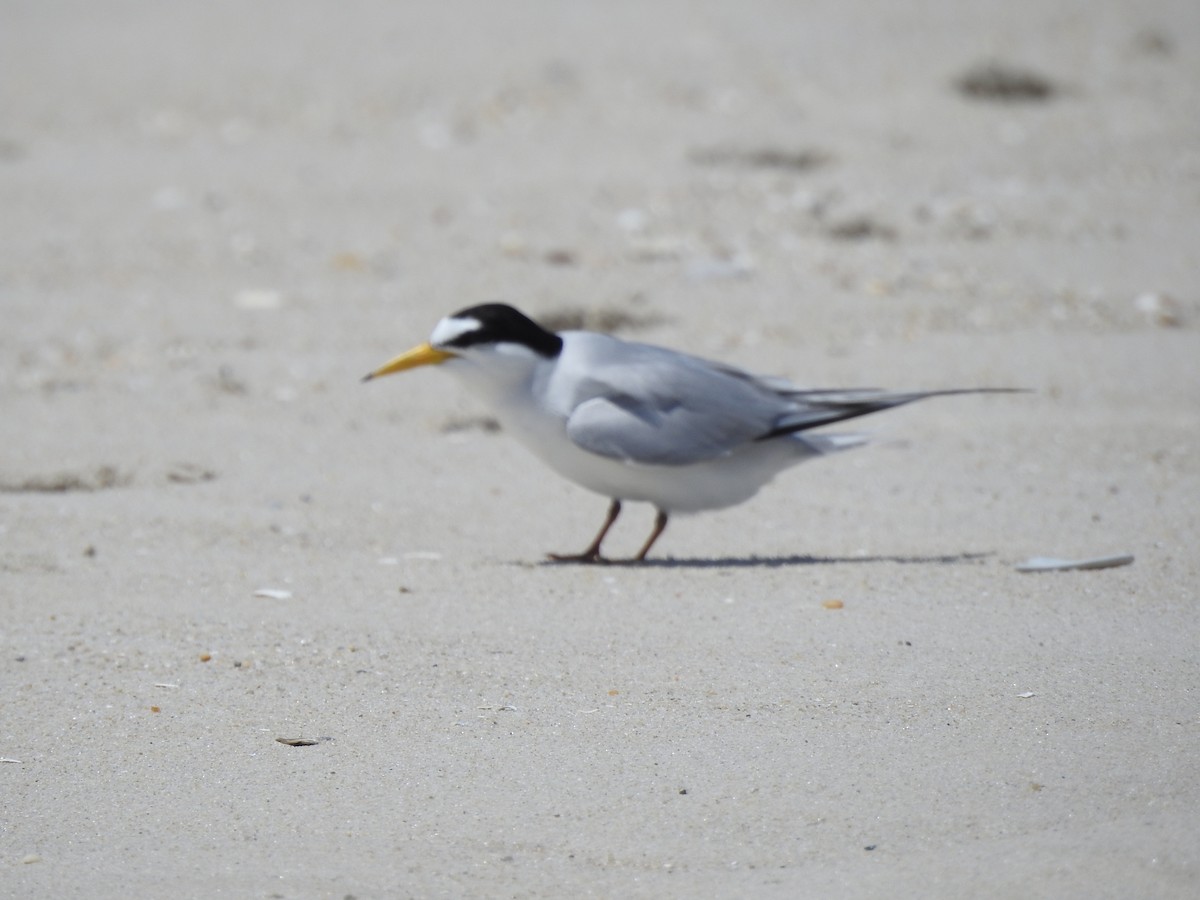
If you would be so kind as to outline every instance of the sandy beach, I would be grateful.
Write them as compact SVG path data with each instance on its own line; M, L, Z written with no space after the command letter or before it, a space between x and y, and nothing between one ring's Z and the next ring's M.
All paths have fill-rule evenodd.
M0 685L0 897L509 898L1195 898L1200 892L1200 13L1196 0L658 3L152 3L0 3ZM499 299L559 327L586 325L820 387L1023 387L1029 394L937 398L864 420L872 445L795 468L738 508L674 520L645 566L553 566L546 552L582 550L608 503L553 475L491 421L487 408L434 368L362 385L363 374L425 337L443 314ZM610 539L613 554L631 554L649 531L653 510L631 504ZM1122 556L1133 564L1098 570L1018 572L1025 559Z

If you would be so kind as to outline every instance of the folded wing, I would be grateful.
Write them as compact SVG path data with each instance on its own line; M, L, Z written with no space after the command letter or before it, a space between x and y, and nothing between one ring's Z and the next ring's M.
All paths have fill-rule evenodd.
M580 384L579 398L567 420L567 433L571 440L584 449L603 456L646 465L686 465L726 455L769 431L792 404L773 390L749 378L742 378L700 360L673 354L666 358L645 353L641 358L625 360L623 365L610 367Z
M801 390L782 379L760 377L735 368L649 346L625 344L618 359L609 356L606 365L581 379L566 427L568 436L579 447L602 456L645 465L687 465L725 456L752 442L769 440L895 407L928 397L964 393L1005 392L1009 389L965 389L907 392L892 392L876 389Z

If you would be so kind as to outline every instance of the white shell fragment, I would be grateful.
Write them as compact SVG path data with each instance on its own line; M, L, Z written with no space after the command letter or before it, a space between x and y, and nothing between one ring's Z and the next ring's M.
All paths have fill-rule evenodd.
M287 590L268 588L263 588L255 591L253 596L257 597L278 600L285 600L292 597L292 592Z
M233 298L234 305L239 308L249 310L276 310L281 308L284 304L282 293L272 289L246 288L238 291Z
M1134 556L1130 554L1072 560L1049 557L1033 557L1015 566L1018 571L1025 572L1080 570L1102 569L1122 566L1131 564L1134 560Z

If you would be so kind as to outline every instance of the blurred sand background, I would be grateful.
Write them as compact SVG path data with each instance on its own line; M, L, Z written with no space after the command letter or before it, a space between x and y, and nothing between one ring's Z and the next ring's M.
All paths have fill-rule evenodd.
M1194 897L1200 894L1200 626L1200 7L1195 1L598 3L40 2L0 2L0 758L0 895L11 897ZM486 411L435 370L362 386L360 375L424 337L443 313L498 298L559 323L582 322L820 386L1027 386L1030 396L942 398L876 418L875 446L795 469L742 508L673 522L646 568L544 566L543 553L583 548L607 502L555 478L486 421ZM1013 570L1026 556L1135 554L1131 567L1033 576ZM632 506L612 537L613 553L636 549L652 516Z

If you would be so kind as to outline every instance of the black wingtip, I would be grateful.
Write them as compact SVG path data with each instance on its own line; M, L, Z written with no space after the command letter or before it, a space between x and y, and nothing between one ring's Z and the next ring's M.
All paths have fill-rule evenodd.
M947 389L911 392L884 392L875 397L873 391L797 391L789 394L800 402L809 404L811 408L797 419L790 422L784 417L783 422L754 440L759 441L801 432L882 411L932 397L977 394L1033 393L1031 388L985 387L981 388ZM861 398L854 398L855 393L863 394Z

